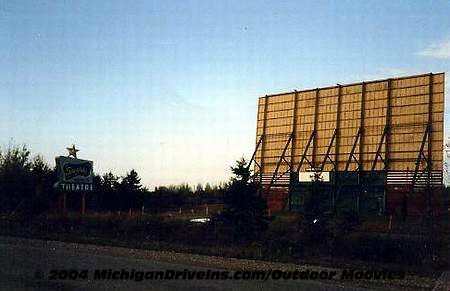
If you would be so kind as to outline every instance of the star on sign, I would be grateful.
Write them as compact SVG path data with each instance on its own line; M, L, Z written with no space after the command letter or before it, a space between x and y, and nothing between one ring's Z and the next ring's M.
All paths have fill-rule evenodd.
M67 149L69 153L68 157L72 156L73 158L77 158L77 153L79 150L78 148L77 150L74 144L72 144L72 147L68 147L65 149Z

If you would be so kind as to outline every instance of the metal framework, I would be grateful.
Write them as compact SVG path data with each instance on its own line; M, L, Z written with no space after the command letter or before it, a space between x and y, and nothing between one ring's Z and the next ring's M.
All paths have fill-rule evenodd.
M336 129L335 129L332 136L330 141L324 158L321 164L319 173L323 172L323 170L328 159L332 163L334 167L333 171L334 170L336 169L336 164L332 158L331 157L330 152L332 147L335 142L336 135L338 130Z
M379 158L383 163L384 165L384 170L387 170L388 166L388 159L387 159L385 155L385 158L381 155L381 150L384 143L386 149L387 145L387 139L388 127L387 124L384 128L383 133L381 137L380 141L378 145L374 160L371 169L371 171L374 171L376 167ZM386 156L387 151L386 150L385 154Z
M300 161L296 170L297 174L299 172L301 167L302 167L304 161L306 160L312 169L313 167L314 169L314 164L308 158L308 152L311 144L313 140L315 135L315 131L313 131L310 136L307 143L304 151L301 157Z
M358 171L361 167L361 164L358 158L355 154L355 151L358 144L361 138L362 132L363 131L361 127L358 130L357 134L355 137L355 138L351 151L350 151L348 159L346 163L345 170L346 171L348 171L349 166L353 159L357 164L359 166L357 167ZM361 158L361 155L358 157Z
M273 174L268 188L270 189L278 179L279 178L278 173L279 168L282 162L284 161L288 166L288 170L286 171L282 174L279 176L282 176L287 173L291 171L292 166L290 162L287 160L286 160L285 156L287 149L289 146L293 138L294 134L290 134L279 160L276 166L276 168Z
M342 120L342 85L337 84L337 100L335 121L336 125L330 138L324 155L317 153L318 149L319 107L319 91L323 89L314 88L314 113L311 132L297 163L293 163L296 156L297 133L297 110L299 102L298 91L294 91L292 115L292 130L287 136L282 150L268 184L268 189L274 186L280 178L288 174L299 173L301 168L307 163L312 170L317 173L322 173L328 162L332 165L331 172L338 171L340 163L345 164L343 172L359 172L360 178L363 171L376 172L380 161L383 166L380 170L387 173L391 170L391 153L417 153L417 157L414 162L414 168L410 185L413 192L419 181L426 175L426 186L429 194L432 186L433 172L432 146L433 122L433 80L434 74L422 75L428 77L428 118L420 147L416 150L391 151L392 141L392 117L393 79L388 79L377 82L386 82L386 101L385 105L386 110L384 123L381 128L381 135L377 134L379 140L376 144L372 143L375 152L365 151L367 110L366 111L367 86L370 82L358 83L361 87L360 96L360 122L359 127L353 139L347 160L339 160L339 156L345 154L340 147ZM261 183L264 170L264 155L267 135L266 126L268 100L266 95L264 103L264 115L261 135L256 144L255 150L249 163L248 168L254 162L258 169ZM339 195L340 187L336 187L333 202ZM261 150L260 163L256 158L258 150ZM282 164L287 165L287 170L280 172ZM356 163L354 170L350 170L351 163ZM318 161L319 156L323 157L322 161ZM430 196L427 203L430 208ZM368 158L373 156L373 160Z
M253 161L260 169L261 167L261 165L255 160L256 154L259 148L262 143L264 136L263 134L259 139L256 146L251 158L247 166L247 169L251 169L250 168Z
M426 155L424 149L425 149L425 145L430 138L430 125L428 125L424 134L420 149L419 148L418 156L415 163L414 175L412 181L411 186L414 187L419 177L417 177L419 170L420 165L423 161L424 162L426 163L425 172L426 170L428 176L430 176L431 172L431 167L430 154ZM429 181L427 181L427 184L429 184Z

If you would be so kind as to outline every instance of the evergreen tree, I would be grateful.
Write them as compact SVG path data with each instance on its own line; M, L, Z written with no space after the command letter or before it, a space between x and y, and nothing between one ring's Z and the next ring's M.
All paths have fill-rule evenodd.
M56 178L55 175L55 171L51 169L49 165L45 162L43 157L40 155L36 155L33 159L30 164L30 166L33 182L34 193L32 193L30 209L32 215L38 214L47 209L50 205L51 201L55 201L57 197L56 193L53 188L53 182Z
M116 210L120 209L120 198L118 194L119 182L119 178L110 172L105 174L101 178L99 182L98 190L94 182L95 190L99 196L98 201L100 209L105 210Z
M204 191L208 193L211 193L212 192L212 188L210 184L208 183L206 183Z
M247 161L243 158L235 163L237 165L231 168L233 176L224 196L225 208L222 217L226 223L232 227L234 237L239 240L245 241L253 239L266 230L267 226L266 210L267 208L265 200L259 193L257 184L251 180L251 172L247 165Z
M48 207L49 199L48 195L53 193L52 185L54 172L44 160L42 156L38 155L31 159L31 153L25 145L21 146L10 144L6 151L0 153L0 211L5 211L14 214L19 214L29 216L40 213Z
M198 183L196 187L195 193L198 195L201 195L204 191L202 184Z
M0 207L4 210L11 211L19 207L25 199L31 199L34 190L33 179L31 172L30 152L25 145L22 146L10 145L7 150L0 155Z
M139 177L137 172L133 169L122 179L121 184L122 189L125 189L125 191L130 192L139 192L142 187L142 185L140 183L141 179Z
M46 163L41 155L36 155L33 159L30 166L32 172L37 182L41 182L50 180L52 178L52 174L53 172L49 165Z
M124 177L123 177L118 187L119 188L120 196L121 208L124 210L131 208L133 209L142 207L143 201L143 195L142 186L140 182L141 180L139 177L137 172L133 169Z

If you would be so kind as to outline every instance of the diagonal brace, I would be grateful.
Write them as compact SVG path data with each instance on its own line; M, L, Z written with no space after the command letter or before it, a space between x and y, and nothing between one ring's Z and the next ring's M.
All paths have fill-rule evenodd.
M274 173L271 179L271 181L269 185L269 189L277 179L276 179L280 165L283 160L286 161L289 167L290 169L291 165L289 162L287 162L285 158L284 159L288 147L291 142L293 138L293 134L291 133L288 139L284 148L281 156L278 162Z
M355 154L355 150L359 140L362 133L362 128L359 128L353 145L350 153L349 158L346 163L345 170L346 171L348 171L349 166L352 160L354 160L358 165L358 170L360 167L360 161L356 158Z
M384 130L377 148L375 159L373 162L371 170L374 171L378 161L378 158L382 161L384 165L384 169L387 169L387 161L382 157L381 152L382 145L386 142L386 139L388 130L388 126L385 126Z
M264 135L261 135L261 136L252 155L252 156L247 166L247 170L250 169L252 162L253 162L260 167L261 167L258 162L257 164L256 158L256 154L260 145L261 145L264 137Z
M299 172L302 166L304 161L306 160L312 169L313 167L313 166L311 162L307 157L307 154L312 141L313 140L315 135L315 131L312 131L312 132L305 148L301 158L300 161L300 162L296 170L297 174Z
M334 142L336 138L337 133L337 129L335 129L329 144L327 150L326 154L320 168L320 172L322 172L324 168L327 161L328 160L333 164L334 168L335 169L336 169L336 165L332 158L331 160L330 153L331 149Z
M432 125L428 124L424 133L424 134L421 145L418 155L415 165L414 176L413 175L412 185L413 187L416 182L417 175L419 168L422 159L426 161L426 170L430 172L431 163L428 158L424 153L424 149L426 141L429 139L429 135L431 126ZM428 155L430 154L429 152Z

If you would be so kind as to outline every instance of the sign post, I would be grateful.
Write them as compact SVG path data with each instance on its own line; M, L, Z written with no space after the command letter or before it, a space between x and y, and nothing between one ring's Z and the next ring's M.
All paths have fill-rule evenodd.
M86 196L85 192L82 193L81 208L81 214L84 215L85 213L85 194Z
M67 201L66 203L67 199L67 194L65 191L63 194L63 214L65 215L67 212L67 203L66 205Z

